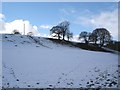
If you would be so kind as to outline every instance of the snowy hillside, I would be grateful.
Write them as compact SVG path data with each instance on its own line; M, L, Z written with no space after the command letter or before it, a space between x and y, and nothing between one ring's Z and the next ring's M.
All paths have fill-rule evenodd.
M54 43L51 41L41 37L31 37L19 35L9 35L6 34L2 35L2 43L3 47L2 58L3 62L2 63L2 86L5 88L11 88L15 87L26 88L82 88L80 87L86 88L90 88L88 87L95 88L101 87L104 88L117 88L118 82L118 55L116 54L100 52L89 51L77 48L62 45Z

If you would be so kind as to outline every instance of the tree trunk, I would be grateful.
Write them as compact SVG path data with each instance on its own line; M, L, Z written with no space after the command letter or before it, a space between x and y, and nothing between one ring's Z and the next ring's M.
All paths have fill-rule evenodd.
M95 39L95 44L96 46L97 42Z
M65 33L63 31L63 40L65 40Z
M68 36L68 40L69 42L69 38Z
M65 28L62 33L63 33L63 41L64 39L66 31Z
M104 46L104 39L102 42L102 46Z
M60 34L58 34L58 38L60 41Z
M88 44L87 38L86 40L85 38L85 43Z

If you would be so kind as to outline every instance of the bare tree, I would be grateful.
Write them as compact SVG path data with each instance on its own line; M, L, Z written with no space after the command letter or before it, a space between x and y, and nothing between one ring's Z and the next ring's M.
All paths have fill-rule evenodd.
M57 26L63 27L61 28L62 30L61 29L62 32L63 41L65 37L66 36L69 29L69 27L70 23L68 21L64 21L62 22Z
M62 29L63 31L62 27L58 26L56 26L52 27L52 29L50 30L50 34L55 34L56 37L56 34L59 40L62 34Z
M62 36L64 41L65 36L67 36L69 29L69 25L71 24L67 21L64 21L62 22L56 26L52 27L51 31L50 29L50 34L53 34L51 35L55 34L55 36L57 36L59 40ZM70 34L69 32L69 36L70 38ZM72 33L71 34L72 36Z
M89 42L95 42L93 43L97 44L97 35L93 33L90 33L89 36L88 40L89 38Z
M111 41L111 37L110 33L107 29L103 28L98 28L96 29L91 33L95 35L95 42L97 42L98 41L102 47L104 44L105 43L109 43Z
M67 32L67 36L68 42L72 37L73 39L73 33L71 32Z
M85 31L81 32L79 35L79 39L84 39L85 43L88 44L88 41L89 33Z

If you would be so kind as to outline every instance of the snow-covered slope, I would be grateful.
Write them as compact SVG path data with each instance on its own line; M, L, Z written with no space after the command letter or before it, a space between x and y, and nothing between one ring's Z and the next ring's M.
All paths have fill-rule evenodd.
M4 88L9 87L31 88L68 88L93 87L97 88L98 87L103 87L101 88L109 87L116 88L118 84L117 78L118 70L118 55L110 53L99 52L89 51L62 45L53 43L53 42L41 37L32 37L17 35L9 35L6 34L2 35L2 46L3 44L2 51L2 61L3 59L2 66L2 85Z

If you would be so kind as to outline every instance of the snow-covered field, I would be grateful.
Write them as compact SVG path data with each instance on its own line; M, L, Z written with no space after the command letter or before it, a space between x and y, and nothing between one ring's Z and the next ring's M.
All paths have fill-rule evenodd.
M40 38L35 37L33 38L25 36L17 35L5 35L5 33L2 37L2 86L5 88L17 87L24 88L81 88L79 87L87 88L91 87L96 88L100 87L105 88L117 88L118 82L118 55L116 54L100 52L89 51L62 45L54 43L53 42L46 39L40 37Z

